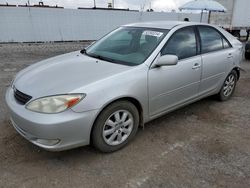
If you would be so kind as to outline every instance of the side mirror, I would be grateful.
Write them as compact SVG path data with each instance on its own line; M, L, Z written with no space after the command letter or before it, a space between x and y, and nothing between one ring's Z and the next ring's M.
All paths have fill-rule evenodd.
M175 55L162 55L164 56L160 56L157 61L154 65L154 67L166 66L175 65L178 63L178 57Z

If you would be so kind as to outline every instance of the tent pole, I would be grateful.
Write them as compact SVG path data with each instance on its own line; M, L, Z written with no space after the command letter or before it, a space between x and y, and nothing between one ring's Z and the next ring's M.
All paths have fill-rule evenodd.
M203 8L201 12L200 22L202 22L203 14Z
M208 24L210 24L211 15L211 11L209 11L208 18Z

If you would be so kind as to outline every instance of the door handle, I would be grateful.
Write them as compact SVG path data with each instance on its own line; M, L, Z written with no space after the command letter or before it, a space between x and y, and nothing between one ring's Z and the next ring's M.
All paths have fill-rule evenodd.
M195 63L193 67L191 68L193 69L197 69L201 67L202 66L198 63Z
M227 58L232 58L233 57L232 53L229 53Z

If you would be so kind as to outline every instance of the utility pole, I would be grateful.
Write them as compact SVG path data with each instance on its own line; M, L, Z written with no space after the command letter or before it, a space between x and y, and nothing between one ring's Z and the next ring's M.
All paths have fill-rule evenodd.
M96 8L96 0L94 0L94 8Z
M113 10L115 8L114 5L114 0L112 0L112 4Z

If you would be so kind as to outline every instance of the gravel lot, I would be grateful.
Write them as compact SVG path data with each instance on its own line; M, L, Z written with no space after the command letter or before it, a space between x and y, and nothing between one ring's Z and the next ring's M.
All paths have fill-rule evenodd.
M46 58L67 52L80 49L87 43L59 43L49 44L0 44L0 187L99 187L140 187L144 188L155 187L225 187L250 188L250 182L250 66L250 62L244 61L242 66L247 72L243 72L232 100L225 102L218 102L212 96L164 116L147 124L144 130L140 129L132 143L120 151L110 154L99 153L89 146L63 152L47 152L33 145L20 136L9 123L7 110L4 100L5 91L15 73L33 63Z

